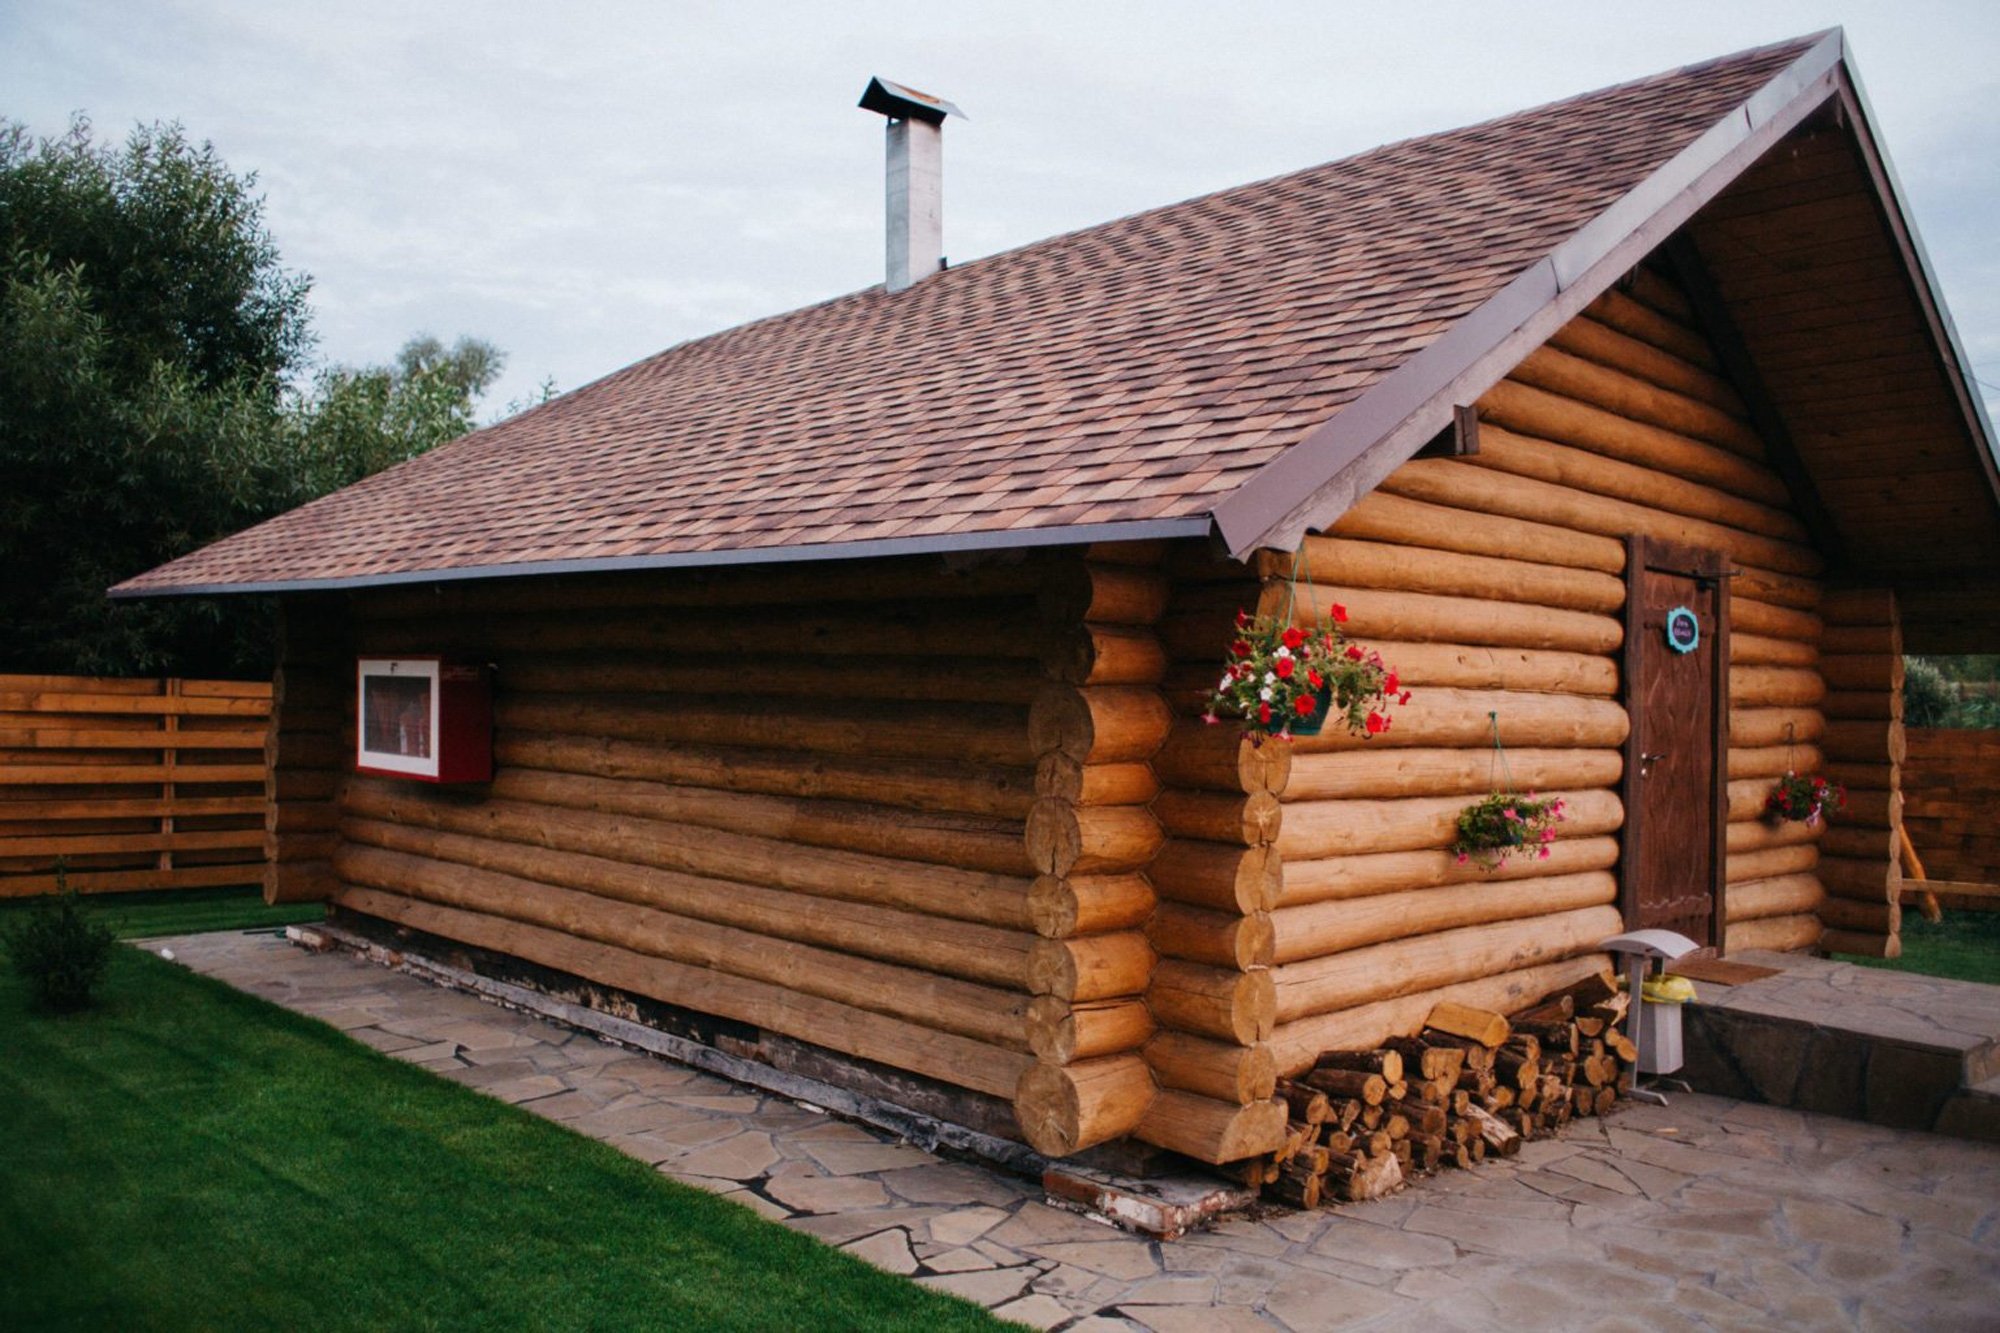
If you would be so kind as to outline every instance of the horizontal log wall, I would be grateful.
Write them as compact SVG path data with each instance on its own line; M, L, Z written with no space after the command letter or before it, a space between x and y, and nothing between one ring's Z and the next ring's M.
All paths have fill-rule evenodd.
M1154 1083L1137 1051L1152 1030L1143 1005L1151 892L1138 875L1157 840L1118 815L1150 821L1151 775L1126 733L1129 710L1058 719L1055 747L1039 746L1030 721L1050 686L1116 705L1160 669L1158 653L1128 634L1159 575L1075 553L1002 556L968 565L923 560L446 585L355 594L350 632L307 634L338 616L289 616L275 782L292 784L294 818L311 821L322 793L338 795L326 864L339 906L1009 1101L1040 1064L1096 1075L1074 1081L1091 1121L1126 1133L1144 1116ZM495 665L495 778L489 786L458 788L350 774L352 656L430 651ZM1123 1073L1142 1099L1105 1095ZM1036 818L1053 801L1066 818Z
M1910 728L1906 732L1907 757L1901 769L1904 825L1930 879L1966 883L2000 884L2000 730L1973 730Z
M0 898L53 892L60 860L66 886L85 893L257 884L264 878L265 756L272 687L262 682L0 675Z
M1276 613L1291 599L1302 624L1345 610L1348 636L1379 650L1413 697L1374 738L1335 732L1293 743L1275 834L1283 875L1272 916L1275 1063L1281 1075L1304 1068L1325 1047L1368 1044L1416 1026L1440 998L1506 1008L1605 964L1593 945L1620 929L1618 862L1626 713L1618 691L1627 534L1635 531L1721 551L1742 574L1732 580L1727 945L1801 948L1818 941L1815 830L1774 829L1760 820L1765 795L1788 761L1811 766L1833 731L1821 710L1819 555L1688 307L1661 281L1605 297L1480 400L1476 454L1412 460L1295 555L1262 555L1260 610ZM1494 722L1516 787L1564 796L1570 809L1546 858L1516 858L1492 873L1448 855L1456 814L1495 783ZM1228 598L1191 595L1168 641L1221 643L1216 619ZM1191 697L1204 681L1170 676Z

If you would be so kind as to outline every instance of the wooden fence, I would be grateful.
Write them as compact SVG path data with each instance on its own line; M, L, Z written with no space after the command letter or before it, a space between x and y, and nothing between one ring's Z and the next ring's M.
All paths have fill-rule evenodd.
M261 883L265 854L266 763L264 746L271 705L269 683L0 675L0 898L53 891L57 858L63 858L70 886L91 893Z
M1947 907L1960 897L1953 885L2000 885L2000 731L1912 728L1907 730L1907 755L1901 771L1905 828L1930 880ZM2000 906L1991 901L1979 905Z

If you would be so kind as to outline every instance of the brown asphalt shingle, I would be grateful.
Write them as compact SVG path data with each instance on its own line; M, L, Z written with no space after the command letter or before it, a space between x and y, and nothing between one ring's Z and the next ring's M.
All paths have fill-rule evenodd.
M646 557L1203 516L1226 494L1500 289L1708 129L1809 47L1806 40L1754 51L1140 214L963 265L890 296L878 287L683 344L549 403L133 579L121 591L417 574L534 562Z

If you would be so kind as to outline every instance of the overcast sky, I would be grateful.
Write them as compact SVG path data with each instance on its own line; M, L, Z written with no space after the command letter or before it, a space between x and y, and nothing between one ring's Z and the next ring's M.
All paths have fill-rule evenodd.
M2000 116L2000 6L1991 3L1361 4L1254 3L1042 4L461 3L246 0L0 0L0 114L52 135L77 111L117 138L138 121L177 119L240 172L257 171L286 265L309 274L322 355L345 362L383 361L412 333L474 334L499 344L510 362L489 410L551 378L568 390L674 343L881 281L882 120L853 105L871 73L950 97L971 117L946 128L946 249L956 263L1098 221L1770 41L1845 23L1870 100L1989 403L2000 403Z

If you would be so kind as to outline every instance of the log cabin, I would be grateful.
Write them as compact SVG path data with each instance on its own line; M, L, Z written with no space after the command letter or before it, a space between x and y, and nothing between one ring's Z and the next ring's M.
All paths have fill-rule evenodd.
M1991 430L1838 31L1729 57L1170 206L944 270L893 214L885 285L688 343L118 586L115 597L273 595L280 601L267 895L320 900L349 928L611 998L769 1060L790 1060L1061 1158L1106 1144L1151 1145L1219 1165L1271 1150L1286 1125L1274 1078L1417 1028L1440 1000L1506 1011L1604 967L1599 942L1628 926L1667 925L1716 950L1897 951L1901 653L1989 650L2000 601L2000 497ZM1390 732L1254 744L1199 719L1239 608L1318 620L1336 601L1413 694ZM370 765L356 663L408 659L483 672L491 772L437 784ZM1448 855L1456 813L1491 789L1496 742L1516 783L1567 800L1551 854L1488 871ZM1825 771L1851 793L1827 827L1760 819L1777 777ZM871 84L895 154L937 130L950 105ZM1668 645L1663 616L1691 609L1700 642Z

